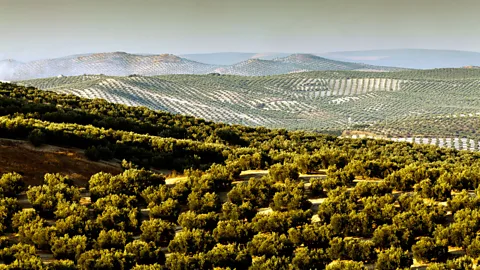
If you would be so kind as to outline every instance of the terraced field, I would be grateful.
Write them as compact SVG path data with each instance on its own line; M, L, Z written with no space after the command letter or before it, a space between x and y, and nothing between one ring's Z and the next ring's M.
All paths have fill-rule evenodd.
M216 121L256 126L279 127L293 129L328 130L340 132L344 130L357 130L368 131L378 135L400 138L439 138L434 144L442 145L440 138L465 138L477 141L476 132L479 124L480 104L480 69L440 69L423 71L374 72L338 71L308 72L274 76L248 77L225 75L171 75L147 77L141 76L118 77L95 75L41 79L20 82L43 89L90 98L101 98L109 101L133 106L137 105L182 114L190 115Z

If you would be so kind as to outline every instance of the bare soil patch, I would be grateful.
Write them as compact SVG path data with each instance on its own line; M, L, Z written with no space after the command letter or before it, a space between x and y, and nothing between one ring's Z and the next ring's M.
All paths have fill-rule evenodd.
M120 164L109 162L94 162L87 159L81 150L46 145L38 148L33 147L30 143L23 141L0 139L0 174L11 172L15 172L22 174L27 185L38 185L42 183L44 174L49 173L58 173L69 176L74 180L76 185L84 186L92 175L101 171L114 174L122 173Z

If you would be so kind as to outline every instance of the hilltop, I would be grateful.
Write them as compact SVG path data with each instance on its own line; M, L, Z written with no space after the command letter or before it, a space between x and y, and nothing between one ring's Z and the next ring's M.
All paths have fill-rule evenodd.
M12 66L8 74L3 76L10 80L16 80L51 77L62 75L67 76L72 76L86 74L102 74L114 76L125 76L133 74L151 75L172 74L202 74L210 72L213 68L213 66L192 61L168 54L147 56L130 54L123 52L115 52L111 53L102 53L70 56L66 57L29 62Z
M229 52L222 53L215 53L193 54L184 54L179 56L187 59L195 61L215 65L231 65L246 61L250 59L272 60L276 58L285 57L291 54L287 53L251 53Z
M218 68L214 71L221 74L225 74L249 76L265 76L276 75L309 71L342 70L386 71L393 70L400 70L395 68L385 67L371 66L363 64L337 61L332 60L310 54L294 54L289 56L280 58L275 58L271 60L265 60L253 58L240 63L225 67Z
M87 74L102 74L110 76L126 76L135 74L147 76L171 74L200 74L217 73L250 76L261 76L283 74L293 72L327 70L353 70L357 69L374 70L392 70L392 68L384 67L377 67L353 63L330 60L310 55L303 57L297 55L269 60L261 60L259 55L251 55L252 58L239 63L224 66L201 63L170 54L154 55L139 55L122 52L115 52L111 53L102 53L78 55L22 63L11 60L0 62L0 79L13 81L60 76L75 76Z
M408 49L399 49L397 50L378 50L356 51L332 52L320 55L328 58L343 61L349 61L360 62L373 65L388 66L392 66L406 68L421 69L444 68L459 68L465 66L480 66L480 52L459 51L451 50Z

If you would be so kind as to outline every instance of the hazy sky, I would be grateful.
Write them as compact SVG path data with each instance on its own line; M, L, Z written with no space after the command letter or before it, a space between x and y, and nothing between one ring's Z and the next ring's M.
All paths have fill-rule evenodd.
M302 52L319 53L331 51L400 48L448 49L480 51L480 0L154 0L0 0L0 59L11 58L22 60L38 59L93 52L122 51L141 53L171 53L175 54L209 52Z

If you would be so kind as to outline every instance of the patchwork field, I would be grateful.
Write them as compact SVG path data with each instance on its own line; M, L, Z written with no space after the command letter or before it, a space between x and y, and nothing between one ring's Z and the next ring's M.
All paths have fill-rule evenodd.
M480 69L439 69L422 71L374 72L338 71L308 72L274 76L248 77L225 75L190 75L138 76L118 77L95 75L41 79L19 82L24 85L34 86L42 89L89 98L101 98L112 102L135 106L145 106L149 108L199 117L209 120L229 123L280 128L328 131L340 134L344 130L355 130L368 131L379 136L398 138L419 138L414 141L424 142L426 137L429 144L457 146L461 149L478 149L476 133L480 111ZM450 143L447 138L458 138L459 142Z

